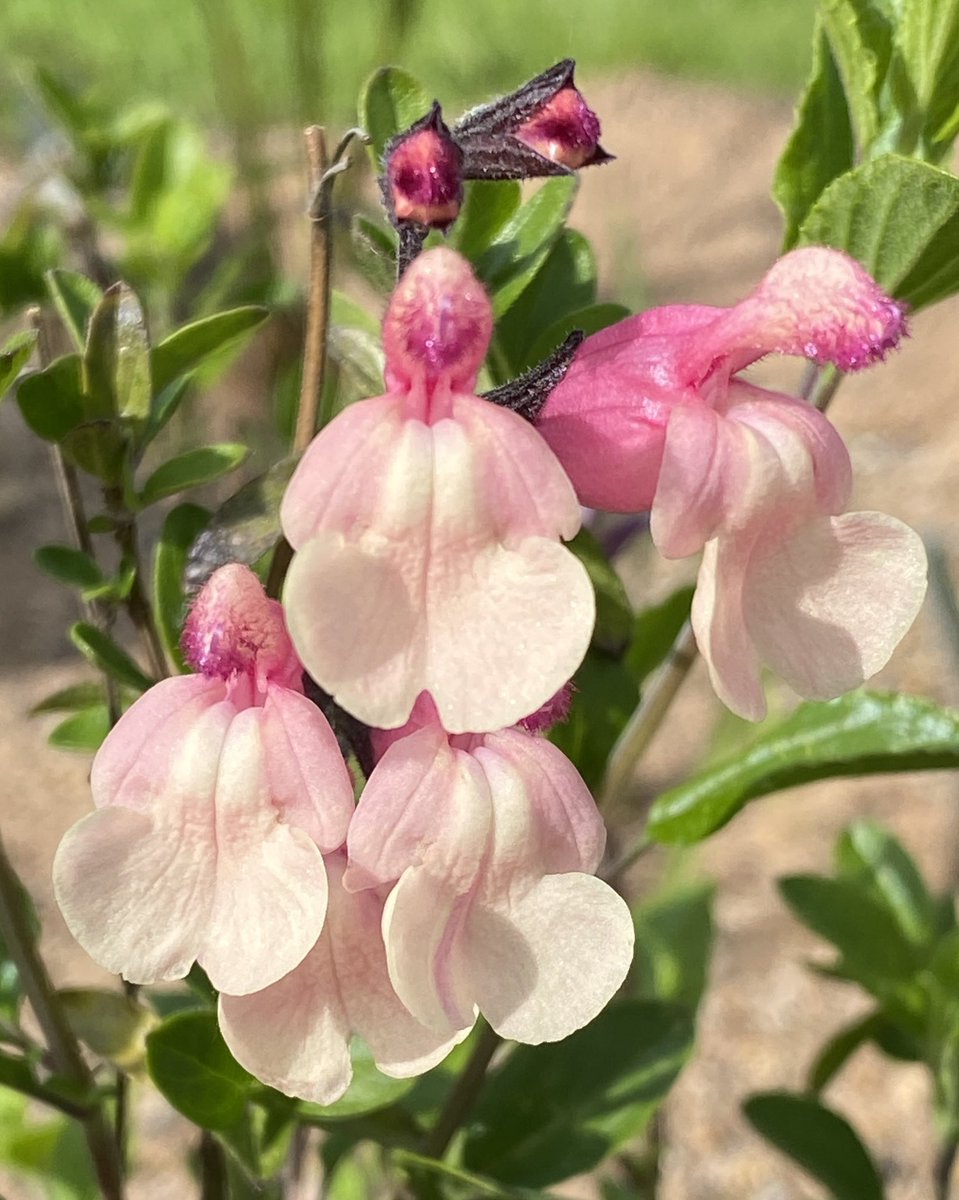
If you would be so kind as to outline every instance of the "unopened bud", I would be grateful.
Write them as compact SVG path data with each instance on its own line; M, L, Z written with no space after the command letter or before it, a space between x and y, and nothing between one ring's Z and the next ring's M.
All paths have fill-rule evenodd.
M517 179L566 174L581 167L609 161L610 157L599 144L600 121L574 84L574 60L564 60L505 97L467 113L454 129L453 134L463 153L463 178Z
M411 222L423 227L445 229L458 217L463 197L462 154L443 121L439 104L435 103L429 114L397 137L387 146L385 158L386 169L382 181L384 198L394 224Z

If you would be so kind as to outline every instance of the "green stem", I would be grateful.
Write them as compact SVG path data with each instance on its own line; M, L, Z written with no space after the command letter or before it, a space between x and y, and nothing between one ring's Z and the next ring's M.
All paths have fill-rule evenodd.
M481 1031L476 1045L470 1058L450 1094L424 1144L424 1154L435 1159L442 1158L452 1139L472 1110L484 1081L487 1069L497 1049L503 1043L500 1037L481 1017Z
M95 1081L61 1007L56 993L36 946L22 903L24 889L8 857L0 838L0 928L11 959L16 965L25 992L45 1038L56 1070L76 1087L81 1095L96 1095ZM104 1200L123 1200L124 1191L120 1164L115 1143L101 1105L97 1103L81 1120L96 1174Z

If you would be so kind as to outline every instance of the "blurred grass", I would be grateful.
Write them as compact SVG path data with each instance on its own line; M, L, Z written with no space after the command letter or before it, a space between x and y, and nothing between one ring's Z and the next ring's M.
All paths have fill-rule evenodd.
M687 76L711 78L753 88L793 92L806 72L814 0L566 0L475 0L467 6L443 0L135 0L7 0L0 8L0 85L6 98L2 129L19 140L36 132L26 86L33 63L81 86L93 84L107 105L119 109L139 99L162 98L181 114L217 124L256 126L321 119L335 125L351 121L357 92L366 75L383 62L403 62L453 110L509 88L564 56L576 57L583 75L625 70L642 63Z

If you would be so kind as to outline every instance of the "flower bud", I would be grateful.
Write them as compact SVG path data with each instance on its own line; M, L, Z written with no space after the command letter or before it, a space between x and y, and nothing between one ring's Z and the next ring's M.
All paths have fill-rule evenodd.
M462 175L462 153L443 121L439 104L435 102L430 113L394 139L387 147L385 157L385 171L381 184L386 205L394 225L409 222L428 228L447 229L458 216L463 198Z
M507 96L467 113L454 129L453 134L463 153L463 178L516 179L567 174L581 167L609 161L610 157L599 144L600 121L573 83L574 61L569 59L557 64Z

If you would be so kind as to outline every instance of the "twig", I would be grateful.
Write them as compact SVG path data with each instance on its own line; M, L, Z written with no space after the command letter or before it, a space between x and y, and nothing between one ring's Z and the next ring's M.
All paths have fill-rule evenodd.
M37 948L25 915L22 902L23 888L0 840L0 929L12 961L16 964L24 990L42 1031L57 1071L78 1088L80 1094L95 1096L95 1082L59 1002L57 995ZM124 1193L121 1169L116 1145L101 1106L97 1105L80 1117L101 1191L104 1200L123 1200Z
M318 413L321 418L322 394L326 362L330 282L329 275L330 243L330 192L325 176L329 165L324 127L312 125L304 133L309 172L311 202L309 212L311 226L310 263L304 360L298 411L293 443L294 452L302 451L311 441L316 429Z
M483 1020L477 1043L470 1058L452 1090L424 1144L424 1154L435 1159L441 1159L454 1135L471 1112L483 1083L487 1069L503 1039Z

